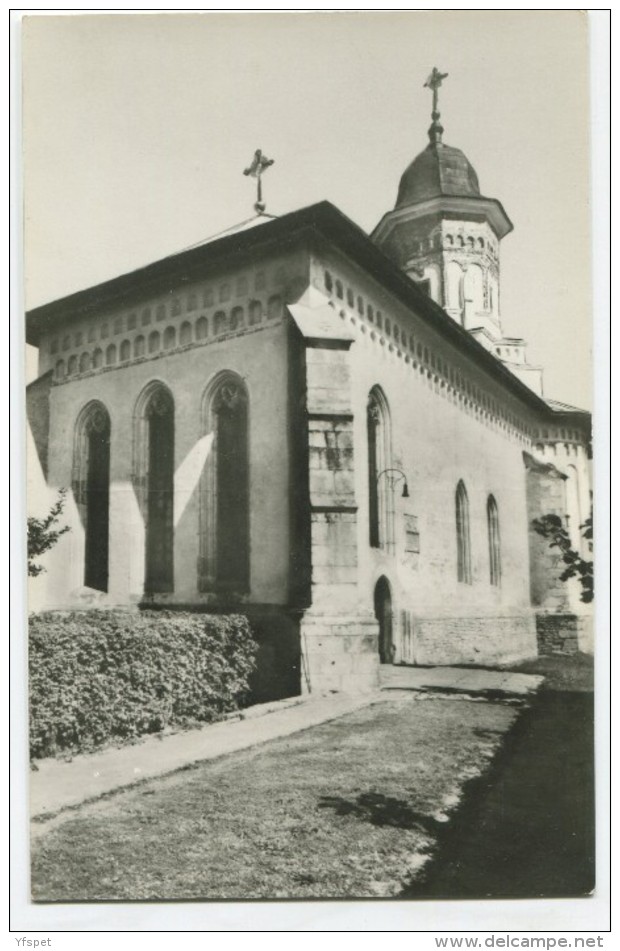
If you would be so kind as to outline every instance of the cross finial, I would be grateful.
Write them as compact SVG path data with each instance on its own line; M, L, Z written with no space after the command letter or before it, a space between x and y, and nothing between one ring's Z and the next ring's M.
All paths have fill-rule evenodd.
M433 95L432 118L432 123L428 131L431 144L436 145L441 144L442 134L444 130L439 120L440 116L438 109L438 89L442 84L444 79L448 77L448 73L442 73L435 66L423 86L432 89Z
M255 152L253 159L249 167L244 170L244 175L253 177L257 179L257 200L254 207L258 214L262 214L265 210L266 206L262 199L262 182L261 177L263 172L274 163L274 159L268 159L259 148Z

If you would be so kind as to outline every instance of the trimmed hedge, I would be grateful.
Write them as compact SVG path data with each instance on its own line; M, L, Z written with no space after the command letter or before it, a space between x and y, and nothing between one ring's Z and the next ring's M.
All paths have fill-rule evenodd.
M246 617L163 611L103 611L51 612L31 616L29 630L30 757L38 758L66 751L86 752L113 740L117 742L160 731L169 726L190 726L199 722L214 722L249 701L249 679L254 669L257 647Z

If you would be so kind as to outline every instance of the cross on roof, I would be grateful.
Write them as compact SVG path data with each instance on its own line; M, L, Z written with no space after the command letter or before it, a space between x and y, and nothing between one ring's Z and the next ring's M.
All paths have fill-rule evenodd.
M257 182L257 200L254 207L258 214L262 214L265 210L266 206L262 199L262 182L261 177L263 172L274 163L274 159L268 159L259 148L255 152L253 159L249 167L244 170L244 175L256 178Z
M433 93L433 113L437 113L438 99L438 89L442 84L444 79L448 77L449 73L441 73L435 66L423 86L432 89Z

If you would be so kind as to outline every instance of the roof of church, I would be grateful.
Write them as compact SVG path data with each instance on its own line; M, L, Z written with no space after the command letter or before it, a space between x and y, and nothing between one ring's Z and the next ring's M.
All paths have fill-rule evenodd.
M168 292L172 283L204 279L205 271L251 253L290 249L295 241L311 236L337 247L400 300L438 333L477 362L482 368L522 401L539 412L549 410L549 404L534 393L458 324L369 239L366 233L327 200L252 227L232 232L169 256L141 268L33 309L26 314L26 340L37 347L42 334L52 330L56 321L82 317L89 313L100 313L103 308L128 304L142 295Z
M431 142L410 164L401 177L396 204L396 208L425 201L431 198L443 196L480 197L478 177L473 167L463 152L458 149L439 142Z
M577 413L589 415L587 410L562 402L552 399L546 398L545 401L554 412L563 413Z

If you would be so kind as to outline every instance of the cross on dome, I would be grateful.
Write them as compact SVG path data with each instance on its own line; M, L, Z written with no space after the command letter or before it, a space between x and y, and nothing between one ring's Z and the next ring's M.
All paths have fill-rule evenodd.
M442 73L435 66L424 84L424 88L429 88L433 91L432 122L428 132L431 143L432 145L442 145L442 134L444 130L439 120L440 116L438 109L438 90L443 83L443 80L448 77L449 73Z

